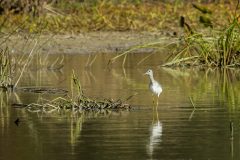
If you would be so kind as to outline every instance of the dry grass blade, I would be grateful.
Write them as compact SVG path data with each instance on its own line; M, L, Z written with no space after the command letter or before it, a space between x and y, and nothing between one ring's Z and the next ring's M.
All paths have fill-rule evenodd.
M30 59L31 59L34 52L33 52L35 49L38 43L38 41L35 41L34 47L32 49L29 54L27 61L24 65L18 78L15 84L14 85L14 89L18 84L19 82L22 77L23 73L25 70L26 66L30 63Z
M109 65L115 62L115 61L123 56L124 56L123 62L122 63L122 67L124 67L126 61L127 55L133 52L134 51L136 51L140 49L145 49L143 48L148 49L154 49L158 50L166 48L171 45L175 44L179 41L175 41L165 44L164 38L156 42L153 42L140 45L135 46L120 54L114 57L109 60L108 65ZM142 59L139 63L141 63L147 59L153 54L150 54L150 56L148 56Z
M180 63L188 61L194 59L199 58L199 56L191 56L193 57L189 57L177 59L170 62L168 62L160 66L166 67L167 66L172 66L180 64Z

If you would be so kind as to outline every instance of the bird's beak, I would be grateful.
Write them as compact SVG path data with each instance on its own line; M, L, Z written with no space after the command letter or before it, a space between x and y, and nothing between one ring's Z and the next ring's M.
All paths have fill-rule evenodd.
M143 75L147 75L147 72L143 74Z

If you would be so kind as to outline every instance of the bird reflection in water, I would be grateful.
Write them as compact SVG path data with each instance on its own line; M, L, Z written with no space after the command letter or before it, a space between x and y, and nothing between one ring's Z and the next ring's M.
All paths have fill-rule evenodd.
M159 144L160 144L162 140L161 141L162 133L162 123L158 120L154 122L153 122L151 126L150 127L150 133L151 133L150 135L149 142L147 146L147 152L152 158L153 154L155 148L156 149Z
M153 74L153 72L150 68L145 74L149 76L150 81L149 86L149 88L153 95L153 100L154 98L154 94L157 95L157 102L155 106L154 108L153 106L153 117L152 124L150 127L150 133L149 142L147 145L147 152L148 154L151 158L152 159L154 151L161 142L162 132L162 124L159 120L157 108L158 106L158 100L160 93L161 95L162 89L162 88L160 84L154 79ZM154 107L154 102L153 105Z

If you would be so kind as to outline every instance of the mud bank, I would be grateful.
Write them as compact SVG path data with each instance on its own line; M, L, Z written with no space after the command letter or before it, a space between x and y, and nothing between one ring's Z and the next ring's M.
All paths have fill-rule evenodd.
M83 54L106 53L117 53L122 52L134 46L154 42L162 41L163 45L176 38L176 37L172 36L172 33L150 32L105 32L90 32L88 33L75 34L71 35L70 34L66 35L33 35L35 34L28 35L20 34L2 38L2 41L6 41L3 45L7 45L11 53L20 54L30 52L37 40L38 45L37 50L39 53L48 54ZM148 49L140 49L136 52L151 52L154 50L150 48Z

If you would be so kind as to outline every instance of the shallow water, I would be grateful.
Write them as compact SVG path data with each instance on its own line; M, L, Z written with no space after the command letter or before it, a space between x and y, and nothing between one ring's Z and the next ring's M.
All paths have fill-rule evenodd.
M48 70L47 66L60 55L54 55L50 56L44 66L40 66L36 63L27 70L20 82L19 87L31 87L35 86L54 87L70 90L71 73L73 69L80 80L85 94L92 97L101 98L125 99L131 95L136 95L128 101L134 108L130 111L118 111L87 112L74 114L70 112L38 113L31 113L24 109L12 108L11 103L28 103L35 102L40 98L53 98L59 95L37 94L19 91L8 94L1 92L0 125L0 159L22 160L43 159L129 159L234 159L240 159L240 137L239 127L240 107L239 100L240 78L239 70L228 70L222 71L211 69L206 70L198 69L172 69L155 67L164 60L161 55L155 55L140 65L136 65L146 54L129 55L124 70L121 65L121 61L117 61L110 68L106 65L112 54L98 54L96 60L91 67L85 67L88 57L87 55L78 55L64 56L64 67L60 70ZM157 100L153 103L151 94L148 88L148 78L142 74L149 68L153 68L155 79L162 83L163 89L156 112L153 110ZM233 122L234 132L231 140L230 122ZM20 120L19 127L14 124L17 116ZM195 106L195 110L190 100L190 96Z

